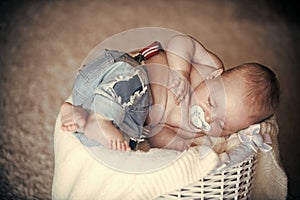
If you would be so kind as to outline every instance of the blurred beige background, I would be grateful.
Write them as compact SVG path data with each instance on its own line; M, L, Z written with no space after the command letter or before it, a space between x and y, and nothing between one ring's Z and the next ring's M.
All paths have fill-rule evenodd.
M298 169L300 149L298 118L299 108L299 92L296 88L300 79L298 59L300 30L296 5L288 2L273 2L268 4L263 1L226 1L190 0L140 1L134 0L94 1L1 1L0 6L0 92L0 197L8 199L50 199L53 170L54 155L53 150L53 132L55 120L61 103L70 93L75 74L82 61L93 48L106 38L126 30L139 27L153 26L173 29L193 36L203 43L206 47L217 54L228 68L244 62L255 61L268 66L275 71L280 81L282 90L282 100L278 115L278 119L281 131L279 138L282 162L289 178L289 188L288 199L295 199L300 198L298 187L300 183Z

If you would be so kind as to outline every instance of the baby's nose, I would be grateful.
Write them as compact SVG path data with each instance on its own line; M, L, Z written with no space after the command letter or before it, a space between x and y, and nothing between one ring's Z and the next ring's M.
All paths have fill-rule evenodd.
M210 117L206 115L208 114L206 112L205 114L205 118L206 122L211 123Z
M204 112L204 116L205 120L209 123L210 119L211 119L210 114L211 116L211 110L204 104L199 104L199 105L202 109Z
M202 107L202 108L204 112L204 120L205 118L206 122L211 123L212 119L211 112L212 111L205 106Z
M206 122L210 124L213 123L213 122L218 120L219 119L216 113L213 112L213 110L205 110L204 113L205 118Z

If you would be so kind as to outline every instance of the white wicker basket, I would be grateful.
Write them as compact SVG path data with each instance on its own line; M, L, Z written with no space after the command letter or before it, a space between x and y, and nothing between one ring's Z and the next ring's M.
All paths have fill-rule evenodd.
M256 155L252 155L247 159L239 164L233 167L212 173L202 179L188 186L169 193L161 196L157 199L202 199L249 199L252 192L253 187L253 183L256 165Z

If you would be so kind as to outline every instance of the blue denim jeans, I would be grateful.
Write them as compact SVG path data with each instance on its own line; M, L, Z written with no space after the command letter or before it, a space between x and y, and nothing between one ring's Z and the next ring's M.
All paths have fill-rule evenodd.
M121 131L129 136L129 137L137 139L141 137L144 123L148 114L152 102L152 98L148 79L146 67L142 66L126 53L110 50L105 50L97 59L85 65L80 69L74 82L72 95L73 105L80 106L89 112L95 112L112 121Z

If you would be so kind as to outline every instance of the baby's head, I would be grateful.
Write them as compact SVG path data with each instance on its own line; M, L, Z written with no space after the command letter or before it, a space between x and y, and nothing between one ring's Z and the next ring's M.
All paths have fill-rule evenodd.
M220 135L226 135L234 133L242 129L246 128L252 124L260 122L274 114L279 104L279 84L275 75L271 70L264 66L256 63L247 63L228 70L222 73L221 76L217 73L217 75L211 76L204 82L201 83L195 90L195 102L191 104L199 105L204 112L205 119L210 125L211 129L206 134L217 136Z
M246 63L239 66L230 69L224 72L222 75L224 81L229 78L229 79L238 80L238 82L234 81L239 84L239 87L243 90L243 94L242 98L246 105L249 109L249 117L252 121L252 123L256 123L260 122L274 114L279 105L280 93L279 83L277 79L275 74L268 68L260 64L256 63Z

